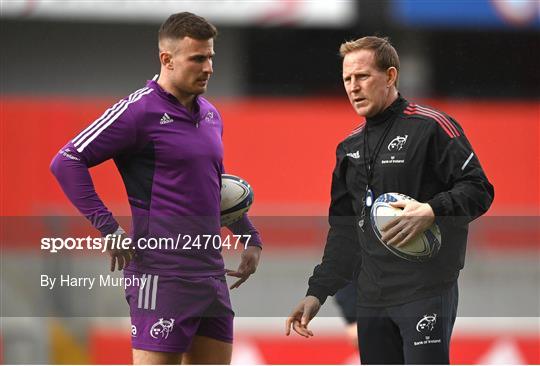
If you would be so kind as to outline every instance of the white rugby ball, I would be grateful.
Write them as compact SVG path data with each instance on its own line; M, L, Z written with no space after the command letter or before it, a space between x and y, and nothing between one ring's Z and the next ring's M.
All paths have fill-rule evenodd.
M375 201L371 209L371 225L378 239L390 252L399 257L410 261L419 262L424 262L429 260L437 254L441 246L441 234L438 225L434 224L423 233L418 235L402 246L398 248L383 242L381 238L382 236L380 229L389 221L402 214L402 209L392 207L389 203L404 200L414 200L413 198L399 193L386 193L379 196Z
M221 201L221 226L227 226L237 221L242 217L244 213L248 211L253 202L254 197L252 188L246 181L239 177L227 174L222 174Z

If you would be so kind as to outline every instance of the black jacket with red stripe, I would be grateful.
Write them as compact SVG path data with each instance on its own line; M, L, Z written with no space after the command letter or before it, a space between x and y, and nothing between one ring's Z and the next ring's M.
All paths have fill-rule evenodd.
M469 223L487 211L494 197L494 190L483 171L479 161L461 127L448 115L430 108L409 103L400 96L392 105L379 115L369 119L337 146L337 162L333 173L329 219L330 227L322 262L316 267L309 281L308 295L317 296L322 303L354 277L358 282L359 305L367 306L387 306L400 304L439 294L454 282L463 268ZM384 193L399 192L431 205L441 230L442 244L439 253L429 261L420 263L408 261L394 255L382 245L373 232L369 218L369 208L366 208L366 222L363 232L358 225L364 203L367 179L365 165L364 135L367 127L369 152L373 155L377 143L382 137L387 126L394 121L382 144L373 166L371 186L375 198Z

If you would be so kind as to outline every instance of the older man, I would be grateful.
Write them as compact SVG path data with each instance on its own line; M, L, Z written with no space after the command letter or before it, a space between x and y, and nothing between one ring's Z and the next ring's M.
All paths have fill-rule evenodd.
M343 82L350 102L357 114L367 119L337 146L337 162L333 174L329 217L330 227L322 263L315 267L306 296L287 319L286 334L292 328L305 338L313 335L308 325L326 299L352 279L358 284L357 310L358 339L362 363L399 364L403 363L422 364L449 363L449 345L458 303L457 279L464 262L468 224L488 210L494 196L494 191L461 127L449 115L428 107L410 103L398 93L399 61L397 52L386 38L364 37L341 45L340 52L343 59ZM403 210L402 215L388 223L383 229L381 240L390 246L401 247L436 222L442 231L442 246L438 254L428 262L419 263L398 257L382 245L371 228L369 211L375 197L387 192L399 192L416 199L394 202L392 206Z

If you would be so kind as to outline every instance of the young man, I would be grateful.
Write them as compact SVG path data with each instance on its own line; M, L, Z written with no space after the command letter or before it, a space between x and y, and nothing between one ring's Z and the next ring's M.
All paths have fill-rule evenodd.
M231 361L234 316L225 279L225 270L220 246L213 241L204 247L195 244L195 239L204 244L204 235L216 238L220 233L220 192L223 169L222 120L215 107L200 95L206 91L209 79L213 72L214 41L217 29L203 18L190 13L179 13L170 16L159 29L159 56L161 71L157 81L153 80L113 106L65 146L53 160L51 169L68 197L104 236L125 233L96 193L87 169L113 157L126 187L132 213L132 237L135 244L140 239L183 237L177 247L163 246L152 250L136 245L134 250L111 250L111 270L124 268L124 275L141 279L142 286L127 288L126 293L132 321L133 360L135 364L196 363L227 364ZM239 287L257 268L262 244L257 231L245 215L240 221L229 227L235 234L251 235L238 269L227 274L240 278L230 288Z
M366 117L366 121L351 133L337 148L337 161L333 176L329 218L330 228L322 263L315 267L306 296L287 319L286 334L290 334L290 327L305 338L314 335L307 326L327 297L345 285L351 277L357 282L359 296L357 305L358 337L362 363L405 364L449 364L449 342L456 314L458 298L457 279L464 262L468 224L487 211L494 197L494 191L461 127L448 115L430 108L410 103L398 93L399 59L396 51L386 38L366 37L341 45L340 52L343 58L343 82L351 104L358 115ZM442 246L437 256L424 263L408 261L394 255L381 244L371 228L369 210L374 198L386 192L399 192L416 199L416 201L397 201L392 206L403 209L403 214L384 226L382 240L387 244L399 247L437 222L442 232Z

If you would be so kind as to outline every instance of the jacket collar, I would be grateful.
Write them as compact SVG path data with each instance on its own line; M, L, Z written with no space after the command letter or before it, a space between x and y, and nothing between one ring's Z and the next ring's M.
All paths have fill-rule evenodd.
M146 86L154 89L159 95L168 100L180 106L184 109L186 109L178 100L174 95L166 91L158 84L156 80L147 80ZM199 97L198 95L194 97L193 104L193 110L192 114L196 115L200 115L200 108Z
M397 99L388 107L382 112L376 115L371 117L367 117L366 120L368 125L375 125L383 123L389 120L390 117L403 111L408 103L401 95L399 92Z

